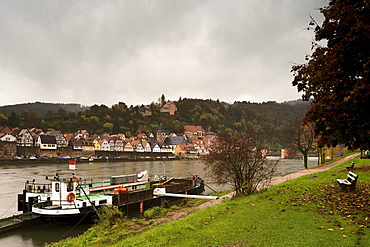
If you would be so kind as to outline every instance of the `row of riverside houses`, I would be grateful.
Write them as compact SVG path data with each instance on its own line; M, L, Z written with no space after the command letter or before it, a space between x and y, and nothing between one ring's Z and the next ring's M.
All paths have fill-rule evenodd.
M184 126L184 133L178 134L166 132L161 124L155 136L151 133L147 134L140 134L134 137L126 138L124 134L108 135L109 134L97 135L91 135L85 130L80 130L72 134L64 134L60 131L48 131L45 133L40 129L34 128L26 129L22 129L6 127L0 127L0 141L16 143L17 149L26 148L36 148L42 150L56 150L56 154L60 155L66 153L59 151L68 149L76 152L80 151L79 155L84 153L94 156L98 151L109 152L114 151L117 155L121 152L128 152L135 153L140 156L144 156L150 153L165 153L180 157L205 155L209 152L211 145L215 138L215 134L211 132L206 134L204 130L201 126L187 125ZM0 159L2 154L0 145ZM20 155L18 151L15 155Z

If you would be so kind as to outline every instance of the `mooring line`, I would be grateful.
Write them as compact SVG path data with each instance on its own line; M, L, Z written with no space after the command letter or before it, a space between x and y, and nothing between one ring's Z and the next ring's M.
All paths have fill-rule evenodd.
M86 213L84 217L81 217L83 218L79 221L69 230L58 239L56 240L59 241L63 238L69 233L83 221L88 214L89 216L90 212L94 209L90 208L90 210L87 214Z
M17 201L17 200L3 213L0 217L0 218L4 218L3 217L14 205Z

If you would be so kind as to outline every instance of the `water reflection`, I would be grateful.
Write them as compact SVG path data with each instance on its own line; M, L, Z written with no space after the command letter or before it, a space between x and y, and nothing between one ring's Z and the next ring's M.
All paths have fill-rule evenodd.
M56 226L51 227L46 225L34 227L26 228L16 231L0 234L0 246L30 246L39 247L44 246L45 243L57 242L58 240L66 238L72 236L76 236L81 234L85 232L92 224L83 224L75 227L70 225L66 225Z

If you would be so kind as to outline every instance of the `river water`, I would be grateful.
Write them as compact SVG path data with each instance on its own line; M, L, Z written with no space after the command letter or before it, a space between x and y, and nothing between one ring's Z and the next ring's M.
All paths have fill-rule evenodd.
M0 209L0 218L20 214L17 210L17 194L21 193L27 180L31 181L35 179L36 183L46 183L45 176L54 177L57 172L60 177L68 177L74 172L78 178L91 178L95 180L108 179L112 175L118 175L138 173L144 170L148 170L149 175L161 175L166 174L167 177L186 177L190 174L195 174L205 178L205 184L217 191L229 189L231 187L222 187L218 186L207 178L204 170L204 166L199 160L167 160L166 162L158 161L118 162L104 162L82 163L76 165L76 170L69 170L68 163L63 163L47 164L43 163L23 164L0 165L0 194L1 198ZM42 246L47 242L54 242L62 238L73 236L83 233L89 226L87 224L75 227L70 225L58 226L40 226L22 229L0 234L0 246L20 246L37 247ZM303 160L280 160L275 176L279 176L288 173L298 171L303 169ZM316 166L318 161L310 160L309 167ZM205 194L211 193L211 190L206 188Z

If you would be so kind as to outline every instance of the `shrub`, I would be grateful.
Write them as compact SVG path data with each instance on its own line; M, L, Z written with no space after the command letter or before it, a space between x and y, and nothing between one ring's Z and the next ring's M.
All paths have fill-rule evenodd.
M98 222L102 225L107 227L108 226L112 226L114 225L125 216L124 215L117 207L112 207L104 206L99 209L99 216Z
M154 207L145 211L144 214L144 218L148 220L150 219L157 218L158 218L164 215L164 211L161 207L155 206L157 207Z

